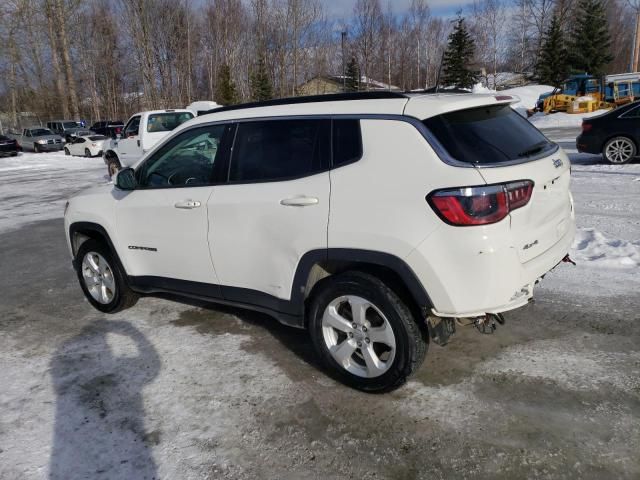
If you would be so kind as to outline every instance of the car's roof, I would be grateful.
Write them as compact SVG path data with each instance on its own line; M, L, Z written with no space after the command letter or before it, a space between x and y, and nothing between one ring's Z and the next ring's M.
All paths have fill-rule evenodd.
M160 110L154 110L144 111L138 112L132 115L133 116L131 117L140 115L141 116L146 114L148 115L152 114L171 113L190 113L193 115L193 111L186 109L162 109Z
M188 122L188 125L216 121L271 117L318 115L403 115L414 117L421 120L446 112L495 104L509 104L519 101L518 97L510 95L488 94L430 94L411 93L381 98L348 99L332 101L326 101L319 97L311 97L308 103L297 99L292 103L286 103L286 99L274 105L267 102L263 107L260 103L213 110Z

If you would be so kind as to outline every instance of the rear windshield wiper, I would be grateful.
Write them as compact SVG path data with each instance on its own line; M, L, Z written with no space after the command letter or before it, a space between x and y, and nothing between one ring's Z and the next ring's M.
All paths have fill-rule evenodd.
M517 155L519 157L527 157L535 154L538 153L543 150L546 146L550 144L548 141L542 141L533 145L533 146Z

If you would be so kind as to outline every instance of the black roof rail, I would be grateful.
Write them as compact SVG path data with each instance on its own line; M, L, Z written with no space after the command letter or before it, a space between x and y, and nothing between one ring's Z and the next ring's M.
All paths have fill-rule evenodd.
M245 103L212 109L202 113L201 115L222 112L245 109L261 107L310 103L342 101L363 100L386 99L408 98L405 94L400 92L386 91L371 91L369 92L360 92L344 93L304 96L283 98L265 101Z

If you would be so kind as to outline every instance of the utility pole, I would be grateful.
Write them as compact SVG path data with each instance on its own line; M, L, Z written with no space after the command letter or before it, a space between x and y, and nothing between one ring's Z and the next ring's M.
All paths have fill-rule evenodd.
M640 0L626 0L635 13L635 24L633 42L631 51L630 66L630 72L637 72L640 54Z
M345 53L344 55L345 47L345 40L347 35L347 31L342 31L341 33L341 37L342 59L342 67L343 89L343 93L346 92L346 79L345 58Z

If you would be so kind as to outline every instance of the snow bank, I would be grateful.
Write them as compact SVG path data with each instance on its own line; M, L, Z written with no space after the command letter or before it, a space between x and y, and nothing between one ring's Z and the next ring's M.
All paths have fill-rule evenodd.
M599 110L594 112L581 114L571 114L560 112L546 115L542 113L537 113L528 119L539 129L552 128L573 127L578 128L581 126L583 119L601 115L608 112L608 110Z
M546 85L530 85L528 86L518 87L501 91L500 94L514 95L519 97L521 101L511 106L520 114L525 117L527 116L527 110L535 107L538 99L541 94L548 93L553 91L553 87Z
M630 242L622 240L614 240L608 239L600 232L592 228L577 230L576 235L573 257L578 262L583 262L587 263L591 266L609 268L636 268L640 267L640 242Z
M484 86L479 82L472 87L472 93L477 94L493 94L498 93L502 95L511 95L516 96L521 100L511 106L523 116L527 116L527 110L535 107L538 99L541 94L548 93L553 91L553 87L546 85L531 85L503 90L498 92Z

